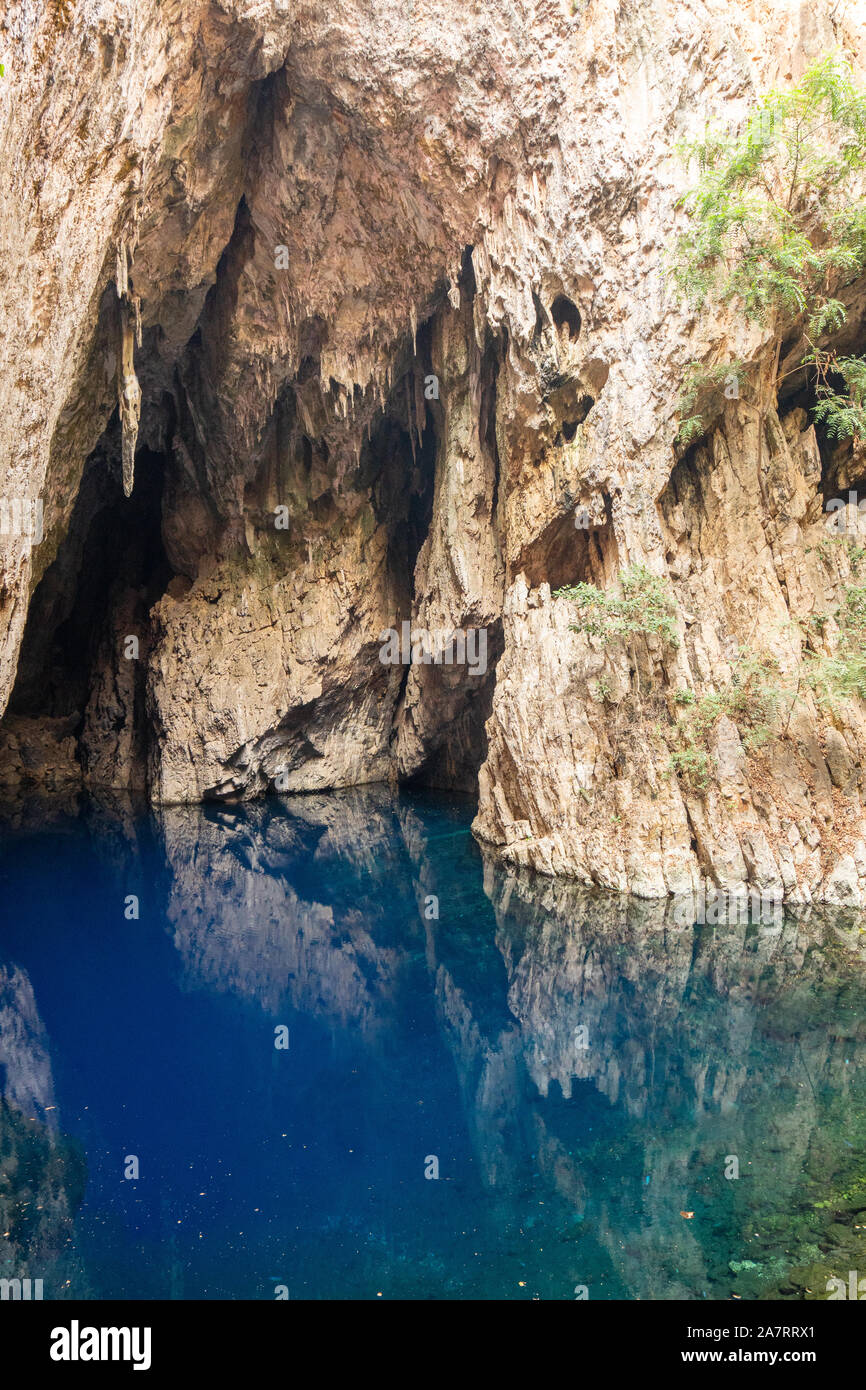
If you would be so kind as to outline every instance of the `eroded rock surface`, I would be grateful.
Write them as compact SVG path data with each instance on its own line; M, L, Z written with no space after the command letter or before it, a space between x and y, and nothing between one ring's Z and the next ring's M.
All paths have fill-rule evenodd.
M11 5L0 30L0 142L6 181L0 203L0 432L7 517L0 559L0 690L9 712L0 732L0 779L5 785L145 787L158 803L219 800L413 778L478 792L477 834L509 862L647 896L753 886L797 900L866 904L861 701L819 707L801 679L805 645L833 652L833 611L853 573L850 549L825 545L825 501L858 478L859 459L816 438L802 389L781 399L760 440L754 414L736 400L686 455L674 447L677 396L689 361L761 356L762 336L732 317L693 316L666 301L663 270L687 176L674 154L676 140L743 117L758 92L797 77L814 58L842 46L863 76L865 7L691 0L626 7L604 0L421 6L348 0L338 14L289 0L87 1L50 7ZM695 786L675 766L677 701L724 689L742 652L777 663L784 699L759 745L728 717L717 722L706 783ZM609 589L637 561L673 586L679 645L641 638L614 647L572 630L574 610L555 590L583 579ZM440 658L466 630L485 632L485 664L382 662L383 637L406 622L429 633ZM862 337L863 307L854 288L849 322Z

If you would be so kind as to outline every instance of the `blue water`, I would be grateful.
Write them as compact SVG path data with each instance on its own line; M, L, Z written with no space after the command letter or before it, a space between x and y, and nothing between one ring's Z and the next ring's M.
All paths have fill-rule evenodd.
M866 934L857 915L816 912L761 925L707 928L674 920L668 905L631 901L500 868L485 858L470 834L472 806L459 798L373 789L230 808L168 809L157 818L120 800L5 814L0 853L0 1275L43 1277L46 1298L302 1298L691 1299L824 1296L822 1279L866 1265L866 1030L863 1007ZM126 917L130 894L139 898L139 917Z

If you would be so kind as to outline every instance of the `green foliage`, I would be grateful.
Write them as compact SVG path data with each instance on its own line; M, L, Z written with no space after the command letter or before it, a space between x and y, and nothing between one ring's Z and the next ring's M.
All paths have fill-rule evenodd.
M707 739L723 714L733 721L742 733L747 747L757 747L764 743L770 735L772 721L780 706L782 693L778 680L778 664L773 658L760 658L746 652L733 667L730 683L723 690L709 694L696 701L686 720L694 738L703 741Z
M682 445L686 446L705 433L706 427L703 415L694 415L682 419L675 440Z
M832 557L834 549L842 546L845 550L852 570L857 571L866 557L866 547L860 545L850 536L836 533L832 533L822 538L817 544L815 548L820 557L828 566L832 566ZM816 615L812 621L816 622L820 619L825 624L827 620L828 615Z
M849 586L845 591L845 601L841 619L842 626L850 633L855 633L862 638L866 629L866 586Z
M816 415L837 438L866 434L866 362L856 358L838 358L817 345L820 338L839 329L847 318L843 304L829 292L831 286L849 282L866 266L866 202L852 198L852 183L866 166L866 95L854 84L848 63L839 55L829 55L812 65L795 86L763 96L739 133L707 132L704 138L678 147L686 160L698 163L699 180L679 201L688 214L688 228L677 240L669 272L677 293L695 307L710 302L740 302L747 317L771 328L777 340L798 316L805 316L806 362L814 368L820 397ZM679 441L685 444L703 432L702 415L695 411L695 368L684 384ZM703 385L712 387L731 366L717 363Z
M820 703L832 708L838 698L858 698L866 701L866 585L852 585L844 590L844 602L835 615L841 631L835 652L830 655L807 653L806 678Z
M773 723L780 710L784 694L784 683L780 681L778 662L773 658L760 658L746 651L734 668L731 683L726 692L726 707L724 712L733 720L744 735L745 747L750 750L762 746L771 736Z
M866 438L866 359L851 357L838 357L832 354L826 354L827 362L823 364L824 370L822 378L817 387L818 400L814 408L814 416L824 424L830 437L837 439L852 437L857 445ZM844 393L833 390L825 378L831 373L840 376L845 388Z
M763 745L772 735L772 725L782 702L782 691L778 676L778 664L773 658L760 658L746 651L734 666L729 684L721 690L698 698L690 691L678 691L674 699L686 711L676 722L677 746L671 756L668 767L696 790L702 790L708 783L712 764L709 749L710 739L720 718L725 715L736 724L743 738L744 746L750 751Z
M723 389L726 396L739 395L740 384L745 374L745 366L740 360L709 367L693 363L688 367L679 403L681 421L676 440L684 446L703 435L706 428L704 415L697 410L698 405L705 409L707 401Z
M656 633L671 646L677 647L679 642L675 624L676 606L668 582L652 573L642 564L633 564L620 573L621 596L584 582L557 590L554 597L563 597L575 603L579 610L577 622L570 625L571 630L600 637L605 644L638 634Z
M704 790L710 781L710 759L707 752L692 745L673 751L669 759L668 770L674 773L695 790Z
M833 708L838 697L866 699L866 653L844 648L832 656L810 657L806 670L807 679L820 704Z

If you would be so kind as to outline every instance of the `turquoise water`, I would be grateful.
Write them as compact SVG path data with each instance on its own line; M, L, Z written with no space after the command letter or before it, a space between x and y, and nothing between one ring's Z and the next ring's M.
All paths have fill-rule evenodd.
M818 911L730 929L679 922L668 904L632 901L496 867L471 839L471 804L436 794L400 795L377 789L229 807L167 810L156 819L122 800L5 810L0 853L0 1276L42 1278L45 1298L450 1299L697 1299L826 1297L826 1279L866 1267L866 1027L863 1006L866 940L859 915Z

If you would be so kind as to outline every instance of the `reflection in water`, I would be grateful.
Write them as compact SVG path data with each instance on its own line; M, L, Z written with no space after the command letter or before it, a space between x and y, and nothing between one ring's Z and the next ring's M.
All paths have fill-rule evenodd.
M117 797L46 822L9 813L0 868L7 918L0 941L0 1237L2 1272L44 1278L46 1297L271 1297L284 1285L291 1297L572 1298L585 1287L590 1298L826 1297L827 1278L866 1266L866 1029L862 1006L866 953L858 915L815 910L737 926L692 926L681 905L622 899L496 867L471 840L469 803L370 789L233 807L164 809L157 819Z
M80 1297L87 1297L87 1284L72 1250L72 1216L83 1195L85 1174L83 1158L74 1145L56 1136L57 1118L50 1061L44 1028L36 1007L31 981L21 969L0 965L0 1279L31 1282L24 1296L37 1297L35 1281L41 1279L57 1296L69 1291L74 1283Z

